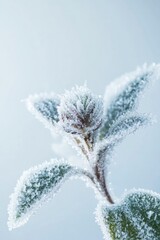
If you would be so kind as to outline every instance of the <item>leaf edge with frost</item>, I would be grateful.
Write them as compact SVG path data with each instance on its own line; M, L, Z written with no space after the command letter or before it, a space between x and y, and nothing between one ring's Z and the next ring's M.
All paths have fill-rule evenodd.
M16 186L14 191L11 195L10 197L10 201L8 207L8 226L9 230L20 227L21 226L28 222L29 218L41 207L43 203L47 202L51 199L52 199L55 194L59 191L61 187L64 182L72 177L79 177L83 179L83 178L88 177L89 173L84 171L84 170L79 168L75 166L73 166L64 161L58 161L55 159L50 159L52 160L43 163L37 166L31 168L23 173L19 179ZM68 170L63 178L61 178L59 182L45 193L37 201L32 204L31 205L22 215L17 218L17 212L18 204L20 200L20 195L23 191L23 187L24 188L30 183L28 179L34 177L34 174L36 174L41 171L52 166L52 168L55 167L62 166L62 165L66 166Z
M112 219L114 216L114 214L116 210L120 210L120 216L122 216L121 213L122 211L128 218L128 214L127 211L131 211L131 222L137 231L137 235L136 238L132 235L129 239L132 240L138 239L141 240L149 240L151 239L158 240L160 236L160 230L156 233L153 231L155 230L150 228L148 234L152 234L154 235L148 237L143 231L143 226L145 227L146 227L145 223L144 226L143 223L144 219L142 214L142 219L139 220L138 216L133 214L134 211L137 210L134 206L134 202L132 198L134 195L137 197L141 196L143 199L143 196L147 195L147 197L150 197L156 201L154 202L158 201L156 207L158 208L158 212L157 214L159 218L159 223L160 221L160 194L157 193L149 190L141 189L132 189L126 193L113 205L112 206L104 202L100 202L98 205L95 213L96 217L96 221L101 228L105 240L111 239L114 240L125 240L129 238L126 238L125 232L122 231L122 229L129 227L129 223L120 227L120 232L119 229L117 235L116 235L115 231L116 227L118 229L118 222L114 223L110 220L107 220L112 216L108 214L113 213ZM150 209L148 209L146 213L147 214L148 214L149 221L151 216L152 218L152 214ZM131 203L127 204L127 200L128 202L131 198ZM137 224L139 224L142 226L138 229L138 228ZM156 239L154 234L158 234L158 239L157 237ZM131 210L129 209L130 205L131 205L133 209ZM138 202L139 201L135 202L138 206L137 208L139 207ZM141 210L138 214L142 213L143 208ZM154 217L154 221L158 220L156 219L158 218ZM120 220L118 217L116 221ZM146 203L146 208L148 207ZM134 234L134 230L133 232L131 234ZM150 221L153 222L153 219ZM136 221L140 222L136 223ZM148 223L146 223L147 225L148 227ZM113 224L114 226L111 225Z
M45 93L42 93L30 95L24 100L23 100L25 103L28 111L32 113L35 117L37 119L44 124L44 126L52 131L53 131L53 127L55 130L55 125L56 127L58 120L59 122L58 115L58 107L60 103L60 97L59 95L52 92L50 93L49 94L44 92ZM43 103L41 104L48 103L52 101L52 105L56 105L53 107L56 109L56 113L55 117L51 117L53 109L52 110L48 108L44 109L44 112L48 111L48 120L47 118L47 114L43 114L42 112L43 112L42 110L38 109L38 104ZM37 107L36 105L37 103Z

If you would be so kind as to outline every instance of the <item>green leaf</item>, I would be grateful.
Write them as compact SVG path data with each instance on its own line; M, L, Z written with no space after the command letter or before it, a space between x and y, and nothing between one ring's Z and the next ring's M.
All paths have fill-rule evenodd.
M153 79L155 79L159 77L159 73L160 65L158 64L153 64L149 66L144 65L140 70L140 68L135 71L125 75L114 81L106 88L105 99L105 112L106 110L105 116L105 120L100 132L100 139L104 138L107 133L112 125L122 116L123 116L129 112L134 110L137 106L138 99L140 95L143 91L148 83Z
M38 119L46 125L52 125L52 126L59 121L59 118L57 109L60 101L58 96L52 93L50 94L43 93L45 94L42 94L30 96L28 98L26 101L27 107L30 112Z
M115 123L108 131L105 137L107 138L110 137L117 137L118 139L122 139L126 136L132 133L133 133L141 127L144 126L150 122L150 118L144 115L137 115L133 114L135 115L128 115L130 116L120 118L120 120L115 122Z
M8 210L9 214L9 220L8 225L10 229L12 229L20 226L27 222L30 216L40 207L42 203L48 200L57 192L64 182L67 179L72 176L77 174L78 170L76 168L65 163L59 163L54 160L49 161L43 164L30 169L28 171L24 172L18 182L14 192L11 196L11 199Z
M138 191L134 191L130 193L125 197L123 201L110 207L103 207L102 214L103 221L106 229L110 235L110 239L115 240L160 240L160 195L148 191L140 190Z

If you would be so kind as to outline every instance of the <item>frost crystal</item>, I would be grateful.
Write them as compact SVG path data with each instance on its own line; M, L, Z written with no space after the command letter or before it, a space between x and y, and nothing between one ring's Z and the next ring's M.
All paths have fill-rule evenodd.
M63 129L67 132L74 134L83 134L97 130L100 126L102 121L103 111L103 106L102 99L98 96L93 95L86 86L83 86L74 88L70 91L66 91L66 93L62 96L60 105L58 109L59 116L60 120L60 124Z
M9 218L8 225L10 229L12 229L20 226L27 222L29 218L36 209L39 208L42 203L52 197L57 191L65 180L74 174L75 174L75 169L71 166L65 163L59 163L61 162L56 163L56 160L52 160L44 163L42 165L32 168L27 171L25 171L18 182L14 192L11 196L10 204L8 210L9 214Z
M141 190L133 190L128 194L118 203L112 206L107 206L99 207L97 211L98 218L103 226L103 231L106 237L106 240L110 239L117 240L159 240L160 238L160 195L149 191ZM110 238L107 237L110 235Z

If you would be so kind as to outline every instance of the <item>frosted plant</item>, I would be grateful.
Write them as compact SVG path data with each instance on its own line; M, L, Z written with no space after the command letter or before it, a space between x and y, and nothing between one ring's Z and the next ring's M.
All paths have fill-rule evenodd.
M33 213L45 202L52 198L62 186L65 181L71 178L79 177L93 188L99 202L96 213L96 219L104 234L104 239L123 240L160 240L160 195L147 190L131 190L116 202L108 188L108 181L107 179L108 167L111 161L112 154L117 144L121 142L127 135L132 133L151 122L151 116L136 112L138 100L143 91L149 82L160 77L160 65L153 64L149 66L145 65L134 72L125 75L111 83L106 89L104 97L94 95L86 86L76 87L66 92L62 95L50 94L45 94L30 96L26 101L28 109L51 130L54 135L60 135L64 145L64 140L75 148L78 153L77 158L81 158L82 162L86 162L85 169L83 163L80 167L76 162L71 164L69 160L61 160L53 159L38 166L32 168L24 172L18 182L14 192L11 196L10 203L8 209L9 216L8 225L10 230L18 227L26 223Z

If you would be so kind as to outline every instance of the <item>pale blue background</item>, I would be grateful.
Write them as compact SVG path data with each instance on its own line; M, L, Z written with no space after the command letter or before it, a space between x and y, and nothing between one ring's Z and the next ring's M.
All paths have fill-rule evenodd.
M141 65L145 62L160 62L160 0L99 0L42 0L0 0L0 239L5 240L60 240L65 239L70 240L99 240L103 238L101 232L94 220L93 212L97 204L92 190L85 187L84 183L79 180L67 182L61 192L49 203L45 206L23 227L10 232L7 228L7 212L8 198L23 170L49 159L54 156L51 147L52 139L48 131L32 115L28 113L24 105L20 100L27 97L31 93L47 92L54 91L60 93L76 84L82 84L87 80L89 86L96 94L102 94L106 85L116 77L126 72L134 70L137 65ZM112 188L117 197L121 196L125 188L130 189L134 187L140 187L160 192L160 126L159 122L153 126L140 131L136 134L127 138L117 149L117 153L111 166L110 182L112 183ZM141 103L141 110L152 113L160 120L160 79L149 89Z

